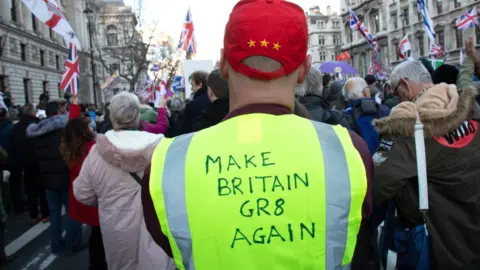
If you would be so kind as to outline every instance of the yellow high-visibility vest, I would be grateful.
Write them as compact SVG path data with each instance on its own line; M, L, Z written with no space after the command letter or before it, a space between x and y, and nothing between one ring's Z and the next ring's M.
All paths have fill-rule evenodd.
M171 139L163 139L154 152L151 166L150 193L162 230L169 240L177 268L191 270L320 269L349 269L362 219L362 205L366 194L367 184L365 166L346 128L315 122L292 115L247 114L229 119L211 128Z

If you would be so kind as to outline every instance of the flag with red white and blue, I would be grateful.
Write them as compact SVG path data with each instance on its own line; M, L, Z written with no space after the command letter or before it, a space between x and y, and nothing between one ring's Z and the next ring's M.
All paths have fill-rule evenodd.
M64 71L60 87L65 93L69 92L73 95L77 95L79 88L79 81L80 73L79 68L78 53L76 45L72 42L69 42L69 48L70 52L66 62Z
M350 18L350 28L353 30L357 30L363 35L366 40L374 49L375 50L377 50L378 45L373 35L369 33L368 29L366 28L362 22L351 8L349 8Z
M464 30L470 28L472 28L479 25L478 19L478 15L475 7L474 6L471 10L457 18L456 22L456 26L458 30Z
M196 45L197 47L194 31L194 27L191 13L190 8L189 8L184 22L182 32L181 34L179 43L178 48L187 52L188 53L192 54L196 54Z

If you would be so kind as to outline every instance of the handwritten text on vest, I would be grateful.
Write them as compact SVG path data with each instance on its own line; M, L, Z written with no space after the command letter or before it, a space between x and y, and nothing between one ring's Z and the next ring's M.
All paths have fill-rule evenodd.
M285 191L291 191L309 187L309 183L308 172L303 173L294 173L286 175L254 175L246 177L235 177L231 178L221 177L217 178L218 196L226 196L259 195L254 199L249 199L244 201L239 207L239 214L246 218L256 218L264 216L281 216L285 214L285 206L286 202L284 198L279 198L272 200L272 196L268 194ZM245 243L249 245L256 244L269 244L275 241L286 242L291 242L299 240L303 240L307 237L311 238L315 238L315 223L305 224L301 222L296 225L289 223L281 222L280 224L272 225L268 227L248 228L236 228L231 245L233 249L237 244ZM262 152L257 155L246 155L211 156L207 155L205 163L206 169L206 174L216 174L220 175L225 172L253 169L263 167L273 167L269 171L274 173L276 164L272 158L272 152ZM266 194L262 196L259 194Z

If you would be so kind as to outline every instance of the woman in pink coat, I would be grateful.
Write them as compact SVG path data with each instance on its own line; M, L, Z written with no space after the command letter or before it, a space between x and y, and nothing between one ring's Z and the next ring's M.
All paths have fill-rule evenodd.
M140 180L146 167L149 165L154 149L164 136L138 130L140 115L140 104L136 96L127 92L123 92L113 97L109 107L113 130L109 131L104 135L97 135L96 144L91 150L84 162L78 178L73 183L74 194L77 200L85 204L98 207L100 226L103 238L107 262L109 270L124 270L175 269L173 262L153 240L145 227L141 202L141 189Z

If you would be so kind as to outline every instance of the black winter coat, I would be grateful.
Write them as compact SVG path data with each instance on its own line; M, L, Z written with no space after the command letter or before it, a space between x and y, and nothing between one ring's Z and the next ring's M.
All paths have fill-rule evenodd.
M207 86L198 90L194 95L193 100L186 105L185 110L185 115L182 130L182 134L189 133L193 131L192 126L194 120L198 118L201 114L204 109L211 103L208 97Z
M307 95L298 99L298 100L308 111L311 114L312 120L333 125L340 125L350 130L354 130L352 123L353 121L349 119L349 117L342 114L342 113L328 109L325 102L320 96L311 95Z
M217 124L221 122L229 112L229 99L217 99L212 103L207 106L202 112L202 114L193 122L192 127L192 131L199 131L208 128Z
M44 119L37 123L31 124L27 127L27 136L33 139L32 157L38 166L39 166L40 176L46 189L53 190L58 190L68 188L69 184L69 171L67 165L63 160L60 153L60 143L64 128L68 121L68 115L59 115Z
M22 168L23 166L34 164L31 155L31 150L33 147L33 140L28 138L26 134L26 130L29 125L33 123L38 123L39 119L37 117L29 115L23 115L18 123L14 125L12 133L12 156L10 159L11 165Z

